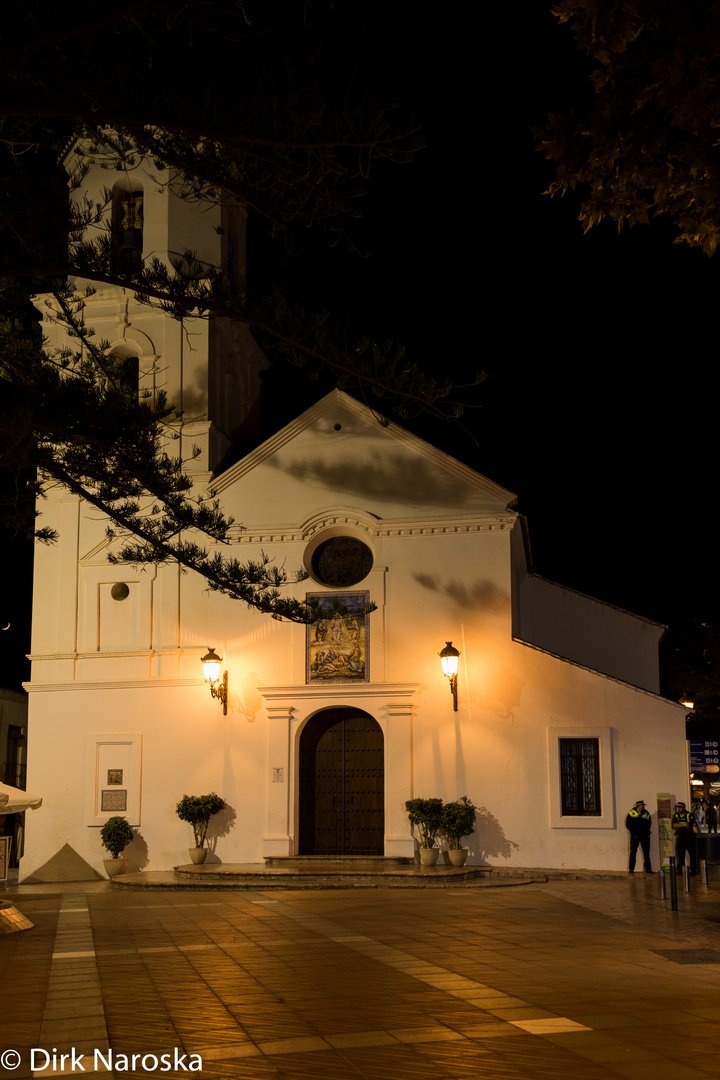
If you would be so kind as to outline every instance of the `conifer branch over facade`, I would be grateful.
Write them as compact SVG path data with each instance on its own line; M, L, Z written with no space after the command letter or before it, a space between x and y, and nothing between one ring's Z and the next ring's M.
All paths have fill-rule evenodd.
M351 224L376 163L406 164L420 145L417 124L393 98L376 94L361 55L371 31L357 11L341 18L290 2L257 14L244 5L192 2L178 11L174 4L128 3L108 20L93 9L59 13L49 5L14 9L3 30L0 123L4 177L0 198L1 264L0 380L8 407L0 432L0 453L11 478L0 512L5 522L19 527L36 500L58 483L107 515L113 559L140 563L172 561L202 574L210 586L272 615L304 622L313 619L312 609L279 593L287 575L268 558L246 566L220 553L232 525L192 472L192 408L157 387L137 395L127 381L119 354L85 322L96 289L175 319L189 349L201 321L230 338L251 334L271 360L280 356L312 376L329 372L337 385L379 397L400 415L457 415L449 382L432 379L395 341L385 343L351 328L346 317L312 310L271 288L260 295L249 290L241 260L211 261L192 247L123 263L118 256L112 199L120 177L130 192L140 164L147 182L194 207L227 207L261 220L293 250L307 227L323 229L330 244L354 245ZM73 160L75 196L67 209L61 181L38 187L30 162L59 151ZM43 343L22 306L27 294L65 338ZM107 189L89 201L80 197L88 161L106 168ZM50 543L54 531L40 522L36 536ZM70 233L67 254L57 238ZM224 227L218 225L219 245L227 244ZM181 451L174 457L173 439L179 435Z

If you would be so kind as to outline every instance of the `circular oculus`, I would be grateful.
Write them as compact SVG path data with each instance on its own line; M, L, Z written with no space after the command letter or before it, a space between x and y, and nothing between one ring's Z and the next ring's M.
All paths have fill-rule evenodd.
M329 539L318 545L311 557L312 576L320 583L332 587L347 587L357 584L368 575L373 565L373 556L369 547L357 538L346 536L337 536Z

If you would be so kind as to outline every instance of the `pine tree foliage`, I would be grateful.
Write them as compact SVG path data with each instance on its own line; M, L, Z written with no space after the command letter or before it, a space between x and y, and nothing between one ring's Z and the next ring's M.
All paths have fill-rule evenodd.
M223 546L230 542L233 519L222 514L217 501L196 492L182 461L168 452L178 418L161 393L138 400L137 390L126 385L102 342L95 343L90 328L85 327L74 294L57 292L57 302L80 347L51 353L17 333L8 320L0 320L0 377L6 394L6 427L13 440L3 461L23 479L5 508L5 519L23 529L34 505L51 487L59 484L108 517L107 540L116 543L108 558L114 563L173 563L202 575L211 590L221 592L262 612L302 623L316 618L316 607L283 595L280 589L303 574L289 575L264 554L259 561L242 563L224 553ZM37 540L51 542L57 538L52 530L41 526L36 531Z
M662 217L672 221L677 242L700 247L711 256L720 242L720 165L718 159L718 130L720 123L720 6L716 3L690 3L678 0L561 0L552 9L560 22L570 24L578 48L587 53L592 93L588 106L568 115L550 115L546 128L535 132L537 144L553 165L556 175L548 190L551 196L577 190L581 199L579 218L586 231L608 218L620 229Z
M380 95L378 81L366 68L377 57L372 6L349 3L334 11L330 5L309 5L299 0L280 0L272 4L209 0L125 2L110 13L89 0L67 9L43 0L29 5L14 3L5 11L0 44L0 112L8 129L3 138L18 152L93 131L114 129L118 159L132 150L164 164L183 178L186 195L206 198L221 190L231 194L281 232L297 221L304 227L319 222L341 236L346 218L355 212L372 165L379 159L407 162L419 144L417 126L394 98Z
M89 3L63 12L49 2L13 7L0 34L0 138L15 164L0 186L0 227L12 234L11 256L0 261L15 278L90 277L101 283L131 285L139 296L176 316L228 317L248 324L271 360L280 354L315 377L320 370L331 373L345 389L366 389L404 417L423 412L455 417L463 410L448 380L431 377L397 342L379 341L319 306L311 310L274 288L260 295L186 254L176 274L152 259L131 275L112 265L110 232L101 230L108 206L72 204L68 222L57 190L53 210L72 237L69 254L48 251L48 212L43 200L18 226L17 211L27 159L49 148L57 152L81 138L85 154L96 152L108 160L108 189L115 171L131 172L141 158L170 173L173 190L189 200L233 200L301 255L307 229L322 229L329 243L353 248L360 241L352 229L373 171L410 162L423 144L417 122L397 97L390 72L398 57L383 54L376 23L381 10L355 0L334 10L289 0L272 5L195 0L182 5L149 1L124 4L111 19ZM95 225L94 240L87 242L88 228ZM82 184L82 169L72 180Z
M129 0L111 12L87 0L67 9L42 0L32 5L10 4L0 28L0 386L4 407L0 425L0 457L8 482L0 490L0 518L14 527L26 527L36 501L58 483L106 515L114 560L142 563L175 562L202 575L210 587L274 616L307 623L315 617L313 609L282 594L289 575L268 557L244 565L225 554L233 525L214 500L195 491L182 461L173 455L173 435L183 420L162 394L139 399L123 381L122 372L84 318L84 298L72 285L76 277L121 287L175 318L231 319L247 326L270 358L281 356L315 376L329 371L341 387L378 397L404 417L427 411L443 416L459 414L449 381L433 379L397 342L378 342L324 309L310 310L273 288L258 296L222 269L201 264L189 250L170 267L155 258L122 273L114 262L107 204L68 203L64 179L50 168L52 158L76 142L108 161L108 190L116 173L134 169L140 159L154 163L183 198L208 202L231 199L301 255L305 230L321 229L330 244L355 245L352 224L375 168L409 163L421 145L420 132L376 65L378 42L372 9L356 2L334 12L293 0L270 5L217 0L189 0L184 4ZM68 334L69 347L49 352L25 303L30 294L45 294ZM55 535L40 522L36 538L51 543ZM72 182L82 185L82 168Z

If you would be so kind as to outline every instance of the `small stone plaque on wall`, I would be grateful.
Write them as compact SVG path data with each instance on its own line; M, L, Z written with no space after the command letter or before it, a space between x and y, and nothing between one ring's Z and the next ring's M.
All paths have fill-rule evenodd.
M127 790L102 790L101 795L101 809L103 812L116 811L127 811Z
M100 828L110 814L125 814L133 828L141 825L142 751L142 733L107 732L99 734L90 733L85 738L86 786L86 825Z

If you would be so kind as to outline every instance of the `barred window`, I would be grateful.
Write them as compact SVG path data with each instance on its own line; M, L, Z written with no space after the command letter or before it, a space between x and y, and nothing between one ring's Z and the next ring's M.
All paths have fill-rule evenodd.
M600 757L598 738L559 738L561 798L562 816L601 816Z

